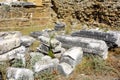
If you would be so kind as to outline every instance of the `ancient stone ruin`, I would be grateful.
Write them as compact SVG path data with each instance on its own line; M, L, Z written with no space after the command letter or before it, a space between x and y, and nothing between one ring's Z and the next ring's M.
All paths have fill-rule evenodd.
M108 48L112 46L107 45L109 41L112 45L116 44L119 48L120 43L119 42L119 31L110 31L106 32L91 30L83 30L75 32L74 32L70 35L58 35L57 32L59 31L51 30L45 30L43 31L32 32L30 35L34 37L32 37L24 35L22 35L22 33L18 31L8 32L0 32L0 64L5 61L21 60L23 65L20 69L20 67L9 66L6 73L7 80L15 79L14 80L22 79L27 80L34 80L36 74L41 74L46 71L52 72L53 71L58 71L61 75L68 76L74 71L76 66L81 63L82 59L84 56L83 55L87 54L91 54L98 55L101 59L106 60L108 57ZM40 45L35 48L37 49L36 51L32 51L31 52L30 47L36 40L40 42L39 44ZM28 65L27 62L28 54L29 56L29 69L26 67L24 66ZM52 36L54 33L54 37Z

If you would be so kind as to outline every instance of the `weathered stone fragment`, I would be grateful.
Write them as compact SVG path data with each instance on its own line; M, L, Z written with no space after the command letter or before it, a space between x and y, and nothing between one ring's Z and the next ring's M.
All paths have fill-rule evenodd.
M21 42L23 46L28 47L32 45L32 44L35 40L35 39L29 36L22 36L21 38Z
M30 62L31 66L35 65L35 63L41 60L41 59L44 55L42 53L36 52L31 52L30 55L31 59L30 57Z
M7 70L7 73L6 77L7 75L7 80L12 80L10 79L15 80L34 80L34 75L33 71L32 71L28 69L23 68L19 68L9 67Z
M47 46L48 45L49 47L49 45L53 47L55 47L61 44L58 40L54 39L52 39L42 36L40 36L39 39L41 42Z
M62 64L61 62L58 66L58 69L59 73L60 73L65 76L66 76L70 75L73 71L74 69L68 64L64 62Z
M22 59L23 60L23 64L25 64L25 56L26 48L23 46L20 47L15 49L14 49L4 54L0 55L0 61L3 61L15 59Z
M0 42L0 54L4 54L4 53L9 51L19 46L20 46L21 43L20 38L11 38L9 39L1 39Z
M52 71L52 70L56 69L59 62L59 60L57 59L52 59L48 56L44 56L46 57L43 57L40 61L36 62L34 66L33 67L34 71L36 72L40 72L46 70Z
M73 46L80 47L84 50L82 51L86 53L91 53L96 54L100 56L104 59L108 58L107 57L108 52L108 48L105 42L101 40L97 40L89 38L78 37L64 36L57 36L56 38L61 42L63 47L68 48L75 47Z
M57 31L65 30L65 24L61 22L57 22L59 23L56 23L54 29Z
M31 32L30 35L31 36L38 39L39 36L51 37L52 36L55 34L55 31L50 29L45 29L47 30L39 31Z
M120 46L120 34L119 33L107 32L100 31L96 30L80 30L82 31L77 31L73 33L72 32L72 36L74 36L83 37L96 39L105 41L109 47L113 47L117 45L118 46Z
M50 49L50 45L47 45L43 43L39 46L38 51L39 49L39 51L44 53L47 54L48 54L48 53ZM65 49L61 47L61 43L60 45L55 47L51 47L51 51L52 50L54 54L61 53L62 53L66 50Z
M81 62L83 55L83 53L82 48L78 47L74 47L70 49L63 54L61 58L60 62L64 62L67 63L73 67L74 67Z
M35 38L39 38L37 37L44 35L42 34L46 34L41 31L34 31L36 32L31 32L30 35L31 36Z
M9 32L0 32L0 40L3 39L8 39L17 37L21 37L23 35L18 31L11 31Z
M120 46L120 31L107 31L107 33L110 33L115 35L116 37L117 35L117 41L115 42L119 48Z

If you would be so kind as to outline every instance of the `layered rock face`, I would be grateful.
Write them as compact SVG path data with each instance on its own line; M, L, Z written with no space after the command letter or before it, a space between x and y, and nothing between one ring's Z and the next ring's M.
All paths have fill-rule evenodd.
M106 24L110 26L114 26L118 27L120 24L120 0L52 0L53 8L59 18L63 18L66 19L64 18L72 16L70 17L80 20L80 22L85 22L85 23L89 22L90 25L91 23L94 24L91 22L97 22Z

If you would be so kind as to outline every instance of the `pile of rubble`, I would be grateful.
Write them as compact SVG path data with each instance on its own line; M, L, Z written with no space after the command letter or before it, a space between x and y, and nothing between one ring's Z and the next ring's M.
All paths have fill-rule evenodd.
M65 76L69 76L74 70L77 65L82 61L83 55L87 53L96 55L100 56L103 60L107 59L108 55L108 48L115 47L114 45L120 46L120 33L116 31L111 31L105 32L97 30L82 30L74 32L70 35L57 35L57 31L53 30L45 30L43 31L32 32L30 35L36 38L33 38L29 36L22 36L22 34L21 33L17 31L13 32L0 32L0 42L1 40L0 47L0 62L2 62L8 60L18 59L22 60L22 64L24 64L24 67L20 68L21 67L13 67L11 66L7 68L7 80L12 80L10 79L19 80L17 79L23 80L21 79L28 80L34 80L35 78L34 74L41 74L45 71L47 70L47 71L51 72L56 70L57 71L61 74ZM40 41L40 43L38 47L37 48L37 52L35 51L33 52L29 51L29 48L35 40L35 39ZM30 56L29 65L31 68L27 69L25 66L26 64L26 60L27 52ZM52 36L54 33L54 37Z
M53 10L58 14L56 15L60 18L64 18L65 19L69 17L72 17L68 19L71 19L72 18L80 20L80 22L82 22L86 23L90 25L91 24L96 24L96 22L99 23L103 23L108 25L111 26L119 27L120 23L120 17L119 19L120 15L119 17L120 11L120 1L118 0L52 0Z
M34 40L32 37L28 36L22 36L22 34L20 32L16 31L14 32L0 32L0 43L1 41L0 46L0 61L5 61L15 59L22 59L24 65L25 63L25 54L26 54L28 50L27 47L29 47L32 43Z

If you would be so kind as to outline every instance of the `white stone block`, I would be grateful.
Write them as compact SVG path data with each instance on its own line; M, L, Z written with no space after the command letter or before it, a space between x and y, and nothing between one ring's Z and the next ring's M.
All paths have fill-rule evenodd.
M17 80L34 80L34 75L33 71L32 71L28 69L23 68L19 68L9 67L7 70L7 74L6 77L7 75L7 80L12 80L10 79Z
M73 67L74 67L81 62L83 56L83 52L81 47L74 47L70 49L63 54L61 58L60 62L64 62L67 63Z
M65 76L66 76L70 75L73 71L74 69L71 67L72 66L64 62L62 64L61 62L58 66L58 69L59 73Z
M21 43L20 38L11 38L7 39L4 39L0 40L0 54L4 54L4 53L9 51L20 46Z

